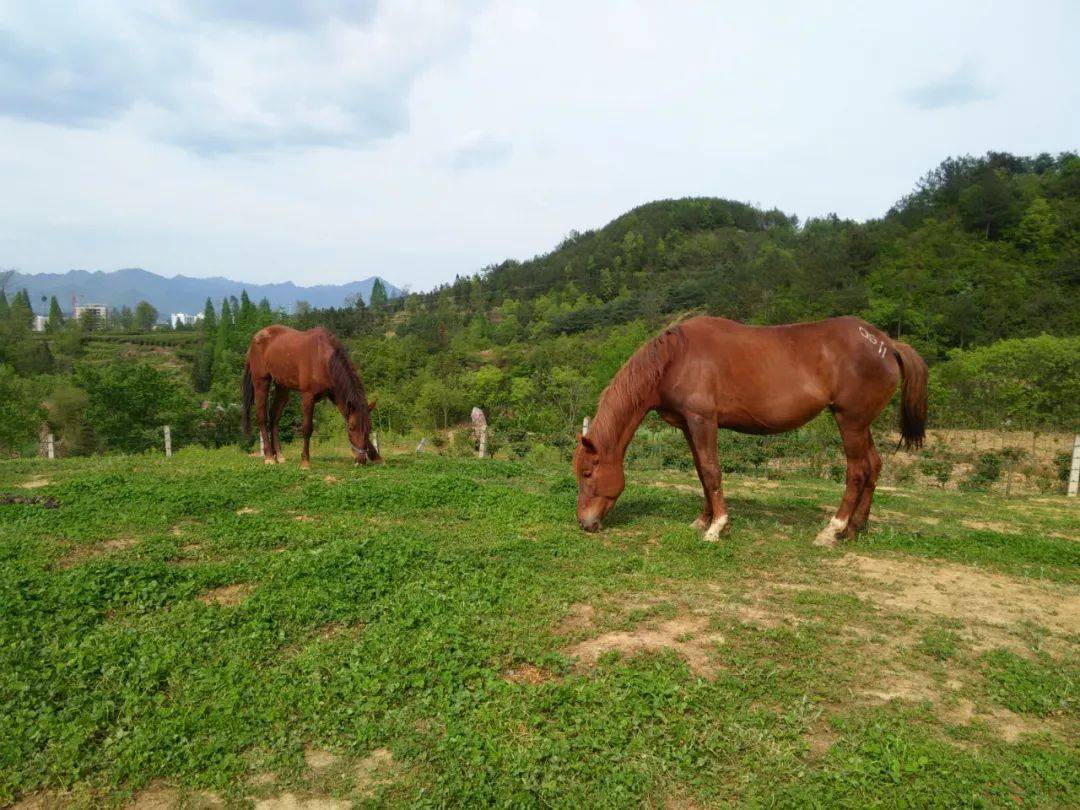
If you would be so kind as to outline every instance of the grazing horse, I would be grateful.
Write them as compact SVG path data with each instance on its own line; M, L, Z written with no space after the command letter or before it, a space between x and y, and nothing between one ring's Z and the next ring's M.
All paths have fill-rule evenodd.
M717 427L753 434L775 434L799 428L826 408L832 411L841 433L847 462L846 489L836 514L817 536L816 544L828 546L866 526L881 461L869 428L903 379L900 418L901 441L907 448L922 446L927 410L927 365L910 345L893 340L865 321L852 317L776 326L749 326L722 318L696 317L669 328L639 347L604 390L587 436L580 436L573 463L579 486L577 516L582 529L595 532L625 487L623 464L627 446L646 414L652 410L685 433L704 492L705 505L694 526L705 529L705 540L716 541L729 522L717 454Z
M243 428L245 435L250 435L250 411L254 403L265 464L284 463L279 434L279 421L292 389L302 394L303 420L303 446L301 467L310 467L309 444L313 428L313 408L319 400L326 398L334 403L346 421L349 443L358 464L382 461L371 439L371 413L376 402L368 403L362 382L341 342L326 329L316 328L303 332L281 325L270 325L255 334L249 347L243 375ZM275 384L273 401L267 404L271 381Z

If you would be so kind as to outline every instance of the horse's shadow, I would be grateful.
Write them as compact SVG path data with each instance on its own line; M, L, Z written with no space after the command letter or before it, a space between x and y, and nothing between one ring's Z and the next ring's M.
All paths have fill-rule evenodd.
M609 528L628 528L645 519L663 516L689 525L700 513L703 503L702 496L680 492L660 492L647 490L634 493L615 506L603 523ZM822 521L822 509L802 501L775 504L747 497L726 498L728 509L733 521L744 520L765 523L777 523L787 527L803 529Z

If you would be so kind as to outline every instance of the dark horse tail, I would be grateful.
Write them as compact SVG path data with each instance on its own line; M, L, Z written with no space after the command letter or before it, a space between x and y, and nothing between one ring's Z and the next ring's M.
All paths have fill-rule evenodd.
M895 340L893 346L895 354L900 364L903 381L900 414L900 425L901 443L905 449L916 449L922 446L925 434L925 426L927 417L928 381L928 370L925 362L912 346Z
M250 365L249 361L245 363L242 381L242 397L243 401L242 418L242 429L245 437L250 436L251 422L250 415L254 401L255 393Z

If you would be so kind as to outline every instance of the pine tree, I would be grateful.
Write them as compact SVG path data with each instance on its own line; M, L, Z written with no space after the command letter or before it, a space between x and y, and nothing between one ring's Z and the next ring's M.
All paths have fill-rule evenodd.
M49 307L48 324L48 328L52 330L59 329L64 324L64 317L56 296L51 297Z
M211 298L207 298L204 309L204 316L200 324L202 335L202 343L192 367L192 379L195 390L200 393L208 391L211 386L217 326L217 318Z
M4 291L0 289L0 320L7 320L10 315L10 305Z
M380 312L384 309L387 302L387 293L381 280L377 276L371 289L370 298L370 303L371 309L375 312Z

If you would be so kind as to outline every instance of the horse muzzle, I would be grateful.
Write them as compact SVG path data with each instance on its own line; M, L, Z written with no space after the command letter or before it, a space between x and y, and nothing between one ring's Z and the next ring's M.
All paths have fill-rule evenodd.
M601 526L601 521L599 517L592 516L594 517L579 518L579 526L585 531L589 533L594 533L600 530Z

